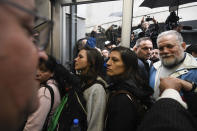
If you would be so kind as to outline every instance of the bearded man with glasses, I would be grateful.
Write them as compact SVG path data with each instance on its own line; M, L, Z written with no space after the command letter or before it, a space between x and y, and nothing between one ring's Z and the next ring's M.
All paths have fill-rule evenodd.
M0 130L7 130L5 131L14 130L18 130L23 124L27 116L37 108L38 104L36 95L39 84L35 79L36 70L37 68L39 58L47 59L47 56L43 50L46 48L51 34L52 22L43 17L40 17L35 11L35 5L34 0L0 0L0 57L0 66L1 64L0 73L0 101L1 105L0 114ZM39 32L36 41L35 41L33 28L35 24L35 20L43 21L45 25Z

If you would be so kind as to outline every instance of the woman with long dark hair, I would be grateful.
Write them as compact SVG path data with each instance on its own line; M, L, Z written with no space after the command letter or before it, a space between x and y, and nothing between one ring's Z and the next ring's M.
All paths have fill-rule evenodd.
M85 101L86 101L87 119L87 131L103 131L104 123L104 118L106 102L106 93L104 87L106 83L102 78L101 76L103 65L103 59L100 53L97 49L93 48L85 47L84 47L79 53L76 59L75 57L75 69L80 77L81 81L81 87Z
M124 47L114 47L109 55L109 59L107 63L107 75L110 76L112 83L109 89L110 92L107 106L106 121L106 131L135 131L137 128L137 126L140 122L141 117L140 115L144 112L140 112L139 109L143 109L142 107L146 106L147 108L151 106L151 101L150 96L151 96L153 92L151 88L141 79L139 75L138 62L136 54L128 48Z
M33 131L31 130L39 131L44 130L46 129L49 122L50 122L51 118L61 101L61 98L65 95L66 91L66 87L69 87L73 82L72 76L68 70L62 65L57 63L55 58L51 56L48 56L48 60L46 60L40 59L38 68L36 76L36 78L40 84L40 88L38 90L38 96L40 104L38 108L34 113L29 116L28 117L24 130L25 131Z

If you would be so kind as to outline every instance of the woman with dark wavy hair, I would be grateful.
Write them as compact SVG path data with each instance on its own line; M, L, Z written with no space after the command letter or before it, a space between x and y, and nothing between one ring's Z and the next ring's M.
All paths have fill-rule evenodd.
M55 111L60 103L63 96L65 95L66 91L66 87L67 87L71 86L74 82L73 78L74 78L66 68L62 65L57 63L56 59L52 56L48 56L48 60L46 60L40 59L39 64L37 71L36 78L40 84L40 88L38 90L38 96L40 105L36 111L28 117L28 119L24 128L24 131L28 131L35 130L39 131L42 130L46 130L47 127ZM51 90L53 93L53 98L51 92Z
M117 47L113 48L109 56L109 59L107 63L107 75L110 76L112 83L110 87L109 88L110 93L107 107L106 126L106 131L134 131L136 130L141 118L140 114L143 112L139 112L140 107L147 106L145 107L150 107L151 105L151 101L150 96L151 96L153 92L151 88L141 79L139 75L138 62L136 54L128 48L119 46L121 47Z
M106 83L106 82L102 79L101 74L103 66L103 58L98 50L94 48L84 47L79 53L77 57L76 59L75 57L75 69L78 73L81 79L81 88L83 92L83 96L84 96L86 102L87 118L87 131L103 131L104 123L104 118L106 102L106 93L104 87ZM95 82L98 81L100 82Z

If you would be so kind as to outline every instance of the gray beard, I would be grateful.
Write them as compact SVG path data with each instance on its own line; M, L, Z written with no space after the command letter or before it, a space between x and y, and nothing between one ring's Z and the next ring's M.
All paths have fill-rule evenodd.
M163 61L161 57L161 59L162 65L167 68L169 68L169 69L174 67L180 64L180 62L181 64L184 59L185 58L183 54L183 58L182 56L181 59L175 58L175 60L174 61L170 63L164 62L164 59Z

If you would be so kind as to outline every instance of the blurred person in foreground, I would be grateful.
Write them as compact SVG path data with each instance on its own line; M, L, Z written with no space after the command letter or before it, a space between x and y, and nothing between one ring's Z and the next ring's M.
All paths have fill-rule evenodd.
M35 13L35 5L34 0L0 0L0 28L4 31L0 33L0 62L1 66L0 71L0 97L1 102L0 119L0 130L7 130L5 131L14 130L19 130L23 125L27 115L34 111L38 105L38 101L36 95L39 85L35 78L39 58L48 59L44 51L43 51L47 46L48 42L44 43L33 43L33 36L32 31L34 24L34 18L43 19Z
M195 102L197 101L196 86L196 84L194 88L191 83L177 78L172 77L169 77L165 78L161 78L160 81L160 87L161 95L158 100L149 111L142 122L142 123L138 129L138 131L196 131L197 129L197 124L194 115L189 112L188 112L187 108L189 108L193 105L197 105L193 103ZM190 96L190 100L185 99L186 103L183 101L179 93L180 90L182 90L186 93L192 94L194 95ZM193 110L197 110L195 106L193 106ZM194 102L192 103L191 104L191 100Z
M138 129L138 131L167 131L187 131L185 130L192 131L196 131L197 129L197 124L195 119L195 115L187 111L190 110L196 110L195 102L197 101L196 85L190 84L192 83L177 78L171 77L167 77L165 78L161 78L160 81L160 90L161 94L158 100L149 111L142 122L142 123ZM184 91L184 93L189 94L190 94L190 99L185 99L186 102L184 102L179 94L180 90Z
M28 117L26 124L23 131L34 131L47 130L49 125L56 110L61 102L61 101L66 93L66 90L71 87L74 80L72 79L74 78L66 68L61 64L57 63L57 61L53 56L49 55L48 54L48 59L47 61L42 59L40 59L38 68L36 76L36 81L37 79L40 83L40 87L38 90L39 106L37 110L29 116ZM77 83L76 80L75 83Z

